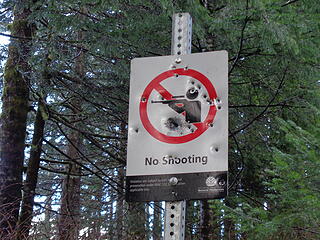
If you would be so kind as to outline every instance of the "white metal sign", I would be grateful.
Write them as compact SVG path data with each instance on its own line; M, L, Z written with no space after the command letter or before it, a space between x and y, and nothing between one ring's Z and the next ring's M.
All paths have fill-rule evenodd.
M171 56L140 58L132 60L131 71L130 89L128 139L127 177L132 180L139 181L134 184L129 181L132 191L139 192L149 192L146 182L151 186L147 176L157 176L160 178L152 178L154 183L161 184L164 176L176 176L180 185L183 181L179 179L179 174L193 174L206 173L205 181L207 188L216 178L210 172L222 173L228 171L228 86L227 51L216 51L214 52L200 53L177 56ZM138 177L146 176L140 183Z

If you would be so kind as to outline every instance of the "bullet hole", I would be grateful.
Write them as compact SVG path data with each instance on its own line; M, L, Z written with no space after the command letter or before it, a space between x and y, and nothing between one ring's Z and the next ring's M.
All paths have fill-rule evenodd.
M177 131L179 127L183 126L182 125L182 122L180 118L179 118L173 117L175 118L168 118L166 122L165 121L165 126L171 130L173 131Z

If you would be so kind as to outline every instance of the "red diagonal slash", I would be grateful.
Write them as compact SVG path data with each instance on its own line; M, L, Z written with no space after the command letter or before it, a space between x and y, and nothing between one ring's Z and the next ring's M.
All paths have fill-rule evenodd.
M162 85L158 84L154 87L156 91L158 91L161 96L166 100L171 100L173 95L165 89Z

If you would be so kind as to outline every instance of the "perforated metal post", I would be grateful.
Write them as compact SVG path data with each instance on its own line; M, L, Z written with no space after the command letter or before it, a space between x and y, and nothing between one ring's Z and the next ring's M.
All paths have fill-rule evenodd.
M192 29L192 19L189 13L179 13L173 15L172 30L171 54L174 55L190 54L191 52Z
M175 202L166 202L165 207L165 225L164 229L165 231L164 236L164 240L184 240L185 230L185 221L186 205L186 201L177 201Z
M173 65L178 64L183 64L182 59L178 56L191 53L192 22L192 19L189 13L179 13L173 15L172 32L172 42L171 51L172 55L176 55L175 62ZM165 202L165 217L164 236L164 240L185 240L185 223L186 205L186 201L176 201L174 202ZM174 177L170 179L169 184L173 185L173 186L177 184L176 178ZM173 190L172 194L176 194Z

